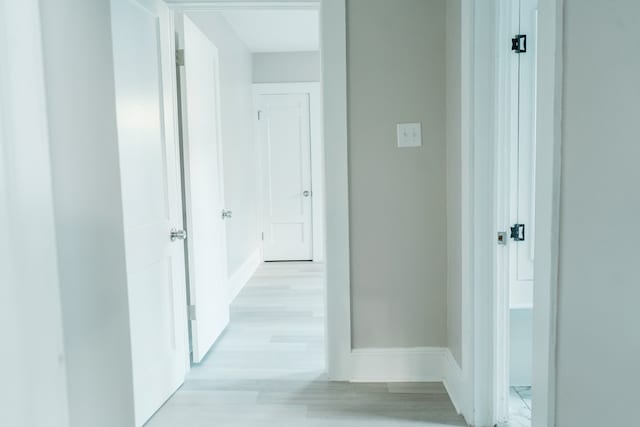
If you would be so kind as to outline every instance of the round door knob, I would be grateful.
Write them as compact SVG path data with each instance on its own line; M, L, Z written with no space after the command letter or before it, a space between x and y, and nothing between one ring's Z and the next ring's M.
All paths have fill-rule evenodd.
M178 230L174 228L175 229L172 229L170 233L170 237L171 241L182 240L186 240L187 238L187 232L184 230Z
M227 210L223 210L222 213L222 219L228 219L232 218L232 211Z
M309 197L311 195L310 191L306 190L303 192L303 196L305 197Z

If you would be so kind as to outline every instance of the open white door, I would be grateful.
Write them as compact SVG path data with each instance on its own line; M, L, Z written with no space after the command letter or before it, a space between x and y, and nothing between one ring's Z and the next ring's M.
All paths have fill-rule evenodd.
M197 27L188 17L184 16L182 34L184 67L180 67L180 81L182 136L186 223L188 234L188 249L190 314L192 360L195 364L201 361L229 322L229 301L227 281L227 266L223 179L219 97L219 69L217 48Z
M531 307L533 299L533 282L535 239L535 177L537 81L537 30L538 0L520 0L519 18L520 34L526 35L526 51L518 56L518 134L517 147L513 150L512 191L512 215L514 226L514 236L518 234L518 239L511 246L511 273L510 304L512 308L520 308Z
M188 363L186 312L184 246L180 240L172 241L170 237L172 228L181 228L183 224L180 188L179 149L173 128L173 118L171 103L171 72L173 68L171 58L160 52L171 52L170 12L160 1L112 0L112 24L117 113L129 301L136 425L141 427L183 382Z
M259 117L258 126L262 173L263 256L265 261L309 261L313 259L311 162L310 111L309 94L274 94L272 95L260 95L258 99Z

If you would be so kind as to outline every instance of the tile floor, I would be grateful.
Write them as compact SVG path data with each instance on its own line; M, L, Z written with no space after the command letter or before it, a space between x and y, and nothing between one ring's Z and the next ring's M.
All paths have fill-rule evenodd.
M531 427L531 387L510 387L510 416L509 427Z
M184 385L148 423L147 427L340 427L465 426L462 417L458 416L443 386L438 383L406 384L356 384L328 381L324 372L325 360L322 267L314 264L292 263L264 264L232 304L230 325L204 361L192 369Z

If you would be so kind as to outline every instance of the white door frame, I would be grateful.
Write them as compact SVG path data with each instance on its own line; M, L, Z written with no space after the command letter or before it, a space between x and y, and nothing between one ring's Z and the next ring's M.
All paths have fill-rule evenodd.
M322 104L320 95L321 87L319 82L301 82L297 83L253 83L254 111L259 109L259 97L263 95L284 94L309 94L310 112L311 174L312 208L312 261L318 263L324 261L324 239L323 230L324 208L324 152L321 123L322 117L321 112ZM259 163L258 184L259 208L259 217L262 221L265 210L262 194L263 165L260 156ZM260 142L258 122L256 114L255 137L256 143Z
M478 2L462 0L463 27L462 58L472 65L471 75L463 77L463 88L468 87L463 100L463 117L469 117L469 136L463 139L463 164L469 168L463 175L463 188L470 188L468 195L463 192L463 222L472 225L470 262L463 265L463 277L469 277L463 283L463 313L469 313L463 319L463 365L465 382L471 397L465 416L473 426L493 426L497 421L500 406L497 392L498 363L504 363L496 355L496 340L506 332L498 329L495 311L499 298L497 290L497 262L498 256L496 234L502 224L498 222L497 187L499 177L496 166L498 148L495 142L501 129L498 117L505 108L499 91L500 65L494 62L497 44L510 42L498 39L501 2ZM555 423L555 374L559 208L560 202L560 164L562 101L562 14L563 0L539 0L537 141L536 166L536 248L533 323L533 427L553 427Z
M179 12L202 11L217 11L235 9L320 10L320 40L321 38L323 123L325 178L325 211L323 215L325 227L325 263L327 366L328 375L331 380L349 380L351 376L351 324L348 179L347 83L346 24L346 0L270 1L220 1L214 0L186 3L173 0L167 0L170 7Z

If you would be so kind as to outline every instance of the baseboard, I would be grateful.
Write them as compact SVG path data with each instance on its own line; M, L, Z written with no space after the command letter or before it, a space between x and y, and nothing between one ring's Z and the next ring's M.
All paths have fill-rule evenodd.
M449 349L446 349L445 354L445 373L443 383L458 414L461 414L467 418L468 410L469 409L467 396L463 373L462 370Z
M434 347L417 347L415 348L374 348L354 349L351 354L352 366L351 378L353 382L444 382L446 348Z
M230 303L234 300L254 274L262 261L261 251L258 249L247 258L247 259L229 278L230 300L229 298Z

